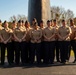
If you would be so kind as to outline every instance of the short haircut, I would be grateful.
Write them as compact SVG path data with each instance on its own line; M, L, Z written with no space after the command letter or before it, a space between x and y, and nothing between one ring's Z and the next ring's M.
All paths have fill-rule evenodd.
M34 26L38 26L38 23L36 22L35 21Z
M37 19L36 18L33 18L32 22L33 21L37 22Z
M57 22L56 18L55 20L54 18L53 22Z
M63 22L65 22L64 18L62 21Z
M11 23L16 23L16 20L15 20Z
M25 24L29 22L27 21L25 21Z
M73 22L72 18L71 20L70 18L70 22Z
M22 20L22 23L24 23L24 20Z
M41 20L40 23L43 23L43 20Z
M33 21L37 20L35 19L37 18L33 18Z
M23 21L19 20L18 23L21 23Z
M49 20L48 20L47 23L51 21Z
M4 24L8 22L6 21L5 19Z

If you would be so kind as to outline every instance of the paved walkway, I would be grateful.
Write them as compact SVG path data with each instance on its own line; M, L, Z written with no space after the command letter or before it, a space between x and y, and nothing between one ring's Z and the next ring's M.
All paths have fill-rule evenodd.
M16 67L9 67L6 65L3 67L0 66L0 75L76 75L76 62L75 64L71 63L73 61L73 57L71 57L69 64L65 65L63 65L59 63L57 63L53 65L38 65L40 66L32 65L28 65Z

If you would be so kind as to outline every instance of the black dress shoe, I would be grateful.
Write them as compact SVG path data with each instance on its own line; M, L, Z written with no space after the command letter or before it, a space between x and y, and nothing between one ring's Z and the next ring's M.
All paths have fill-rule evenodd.
M60 62L60 60L57 60L57 62Z
M62 61L59 63L65 64L67 62L62 62Z
M1 63L0 65L4 65L4 63Z

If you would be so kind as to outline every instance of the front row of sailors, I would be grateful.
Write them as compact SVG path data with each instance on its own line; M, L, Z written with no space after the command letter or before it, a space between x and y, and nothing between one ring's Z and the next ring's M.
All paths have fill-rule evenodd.
M40 64L42 62L48 64L48 63L53 64L54 62L55 56L56 54L56 58L57 62L65 63L69 61L71 49L71 47L73 48L75 60L74 61L75 64L76 60L76 26L74 24L73 20L70 20L70 26L66 25L66 21L64 20L62 20L62 25L60 26L58 26L56 20L50 21L48 19L47 23L47 27L44 27L44 25L43 21L41 21L39 27L37 22L35 18L34 20L33 18L32 25L31 27L30 24L27 20L24 24L24 21L19 20L17 24L15 21L13 21L12 26L12 28L9 28L8 22L6 20L3 24L3 28L2 26L2 22L0 20L0 39L1 55L1 65L4 65L5 61L6 47L7 49L7 58L9 65L13 64L14 63L17 65L19 65L21 60L22 65L23 64L25 63L29 63L33 64L36 60L38 64ZM36 55L36 59L35 58ZM43 58L43 62L42 60Z

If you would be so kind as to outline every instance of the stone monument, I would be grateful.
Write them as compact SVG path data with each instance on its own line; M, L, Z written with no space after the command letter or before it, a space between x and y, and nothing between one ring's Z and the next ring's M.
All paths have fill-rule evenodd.
M28 19L30 23L32 23L32 19L35 18L37 19L38 23L42 20L43 20L45 24L46 22L46 21L51 19L51 13L50 4L50 0L29 0L28 9Z

